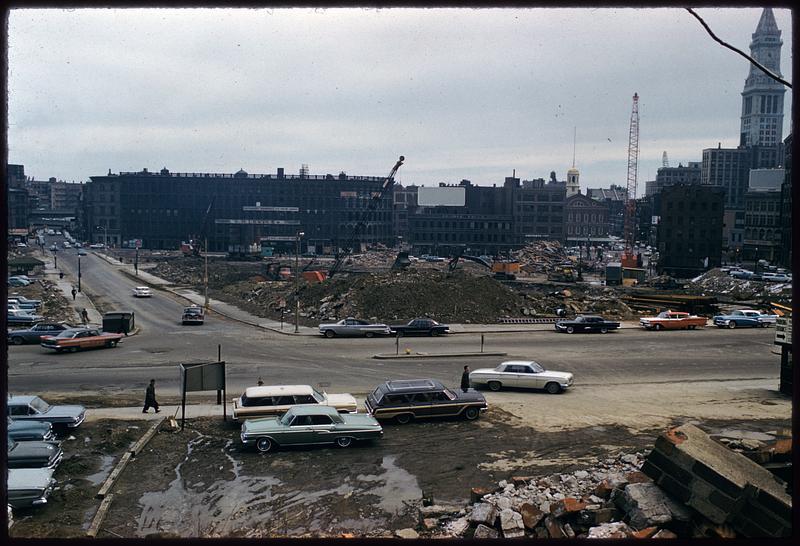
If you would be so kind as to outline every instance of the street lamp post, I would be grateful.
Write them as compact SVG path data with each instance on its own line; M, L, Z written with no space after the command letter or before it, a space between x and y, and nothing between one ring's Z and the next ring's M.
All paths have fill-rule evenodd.
M81 257L82 256L78 255L78 285L77 289L80 294L81 290L81 276L82 278L81 271Z
M299 333L299 309L300 305L299 300L299 281L300 273L299 266L300 244L300 239L304 236L304 232L301 231L297 233L296 240L295 267L295 333Z

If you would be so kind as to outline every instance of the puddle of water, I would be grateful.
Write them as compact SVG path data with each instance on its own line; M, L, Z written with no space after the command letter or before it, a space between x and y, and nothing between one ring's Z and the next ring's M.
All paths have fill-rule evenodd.
M99 471L93 474L86 476L86 479L90 481L94 486L99 485L107 478L111 471L115 458L113 455L101 455L101 465Z
M380 476L370 475L366 476L362 475L357 476L358 481L373 482L384 481L383 485L369 489L367 493L378 496L380 500L377 505L380 509L393 514L397 514L407 507L406 503L420 499L423 494L416 477L397 465L395 456L384 456L381 466L385 471Z

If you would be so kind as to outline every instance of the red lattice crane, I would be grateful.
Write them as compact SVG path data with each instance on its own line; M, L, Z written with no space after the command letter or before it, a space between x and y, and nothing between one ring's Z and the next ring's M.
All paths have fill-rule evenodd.
M637 184L639 141L638 93L633 95L633 104L630 124L628 156L627 191L625 206L624 225L624 233L625 245L621 263L622 267L635 268L638 264L634 250L636 235L636 210L635 203Z

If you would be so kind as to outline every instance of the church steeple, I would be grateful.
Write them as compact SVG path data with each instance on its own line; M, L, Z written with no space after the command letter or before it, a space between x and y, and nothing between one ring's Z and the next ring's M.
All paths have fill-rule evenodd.
M567 171L566 192L566 198L579 193L580 193L579 172L575 166L576 134L576 128L574 129L573 158L572 167Z
M749 72L742 94L742 105L740 139L740 146L772 146L782 143L783 110L785 89L783 85L769 77L761 69L750 63ZM780 76L781 32L778 28L771 8L764 8L750 45L751 56L770 71Z

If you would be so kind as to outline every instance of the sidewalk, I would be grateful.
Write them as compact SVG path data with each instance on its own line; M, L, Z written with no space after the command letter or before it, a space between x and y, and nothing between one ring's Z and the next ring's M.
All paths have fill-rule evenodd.
M294 332L293 313L287 313L287 322L283 322L283 329L280 322L256 316L228 303L209 298L209 310L231 319L247 324L287 335L320 336L319 331L317 327L299 326L297 334ZM101 252L94 253L128 275L154 287L168 291L184 299L193 304L205 306L205 296L189 288L175 287L168 281L151 274L140 266L137 275L132 264L123 263ZM450 334L484 334L491 333L550 332L554 330L553 324L449 324ZM638 321L621 322L620 329L640 328Z
M160 405L160 411L157 415L151 408L146 414L142 412L142 406L130 407L91 408L86 410L86 421L94 421L104 419L127 420L141 420L150 421L173 416L180 422L181 416L181 405ZM215 404L187 404L185 416L188 419L202 417L218 417L221 421L223 414L223 406ZM226 409L229 420L231 417L231 408L229 403Z
M82 309L86 308L88 313L90 326L102 326L102 314L98 311L89 297L84 292L78 292L74 301L71 292L73 285L77 290L77 281L73 282L72 277L65 274L63 279L59 278L59 269L54 268L54 261L51 253L46 253L43 259L45 261L44 272L44 277L55 284L67 300L72 303L76 317L72 322L76 326L82 325L82 321L80 317Z

